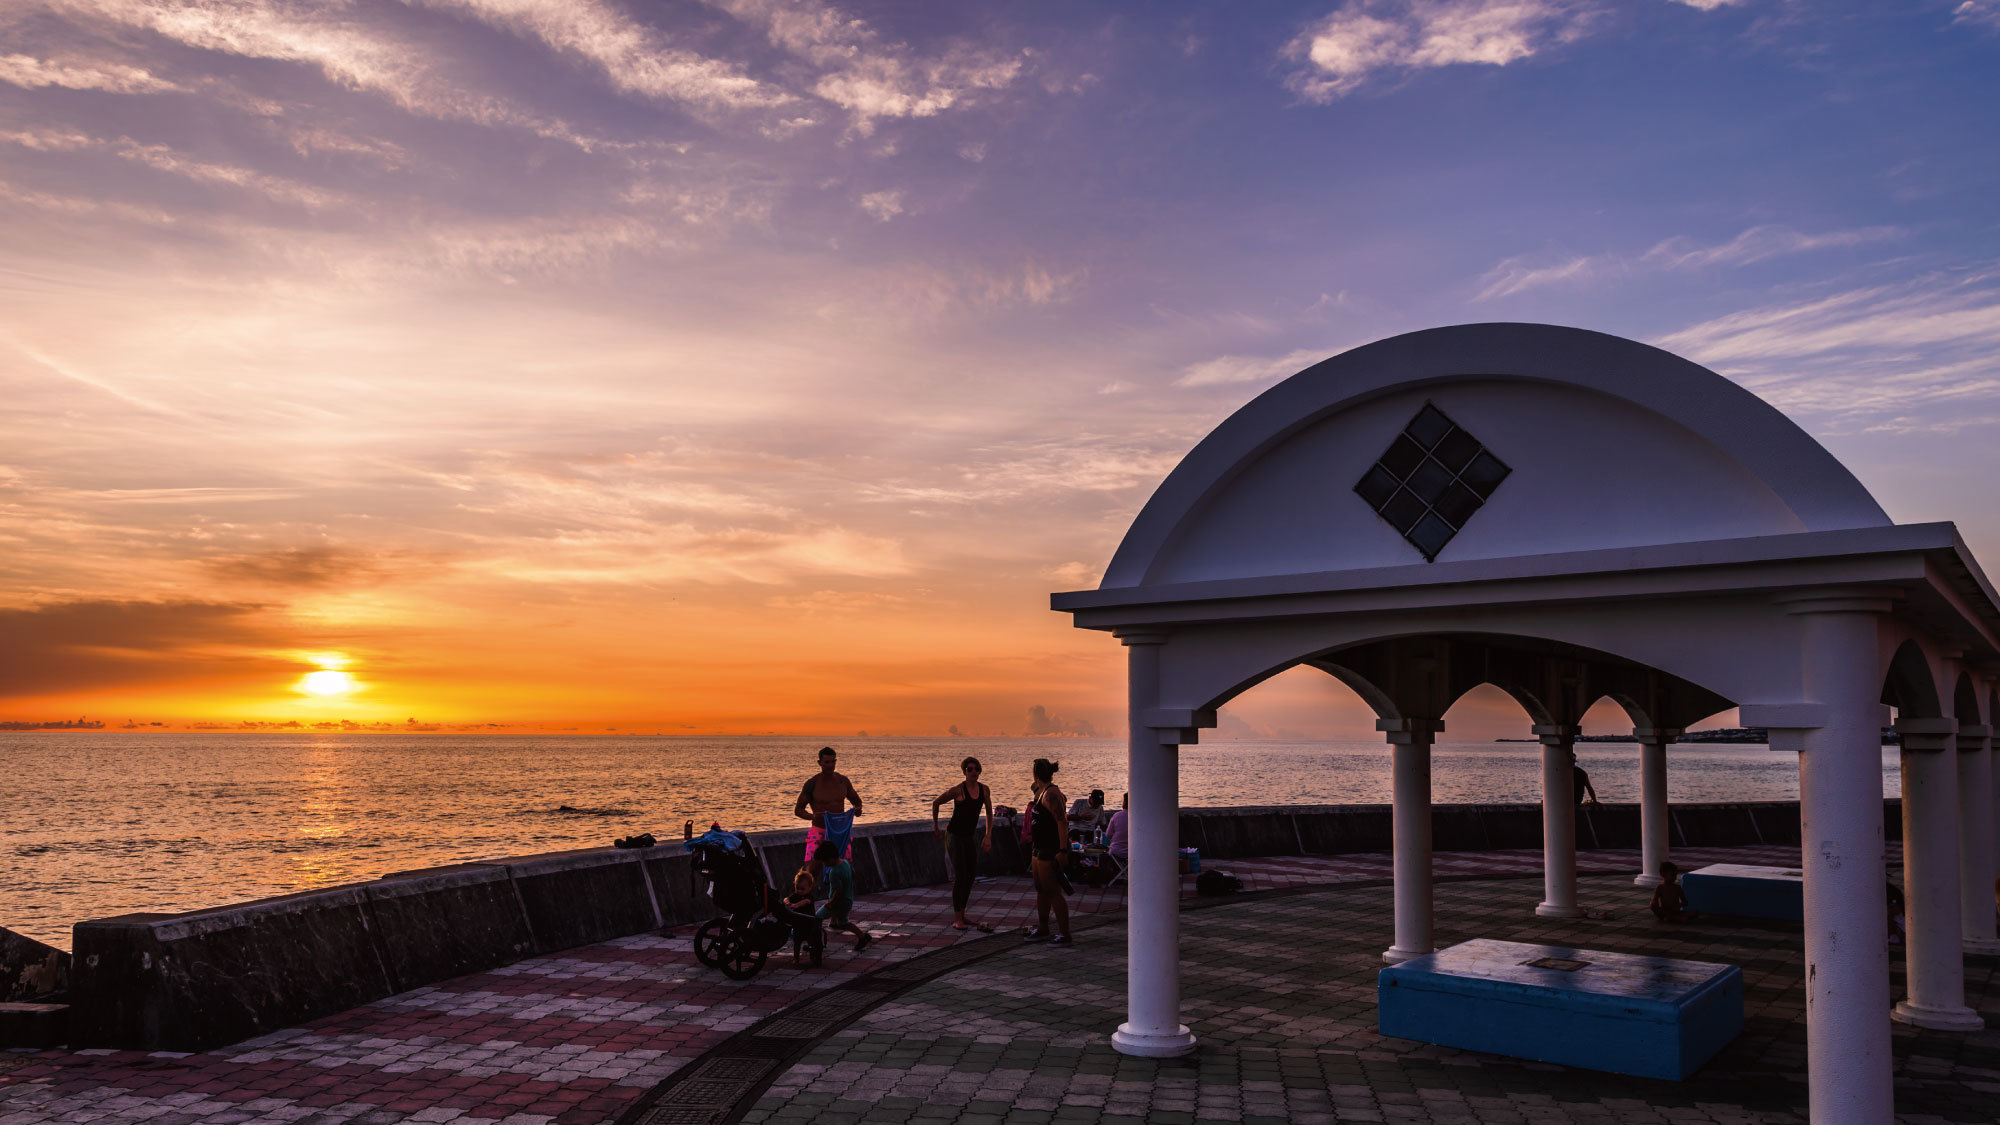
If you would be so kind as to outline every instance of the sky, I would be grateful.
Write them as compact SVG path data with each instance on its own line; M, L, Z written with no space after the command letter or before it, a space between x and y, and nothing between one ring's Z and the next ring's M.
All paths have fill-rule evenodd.
M1049 591L1091 587L1150 490L1206 431L1270 384L1339 350L1425 326L1501 319L1571 324L1651 342L1710 366L1776 404L1847 463L1899 522L1952 519L1991 566L2000 544L2000 0L1352 0L1295 4L828 3L823 0L13 0L0 10L0 719L590 725L689 733L1013 734L1122 727L1122 649L1048 611ZM1238 733L1314 734L1367 716L1324 676L1292 672L1242 698L1224 724ZM1526 722L1490 699L1466 705L1462 730Z

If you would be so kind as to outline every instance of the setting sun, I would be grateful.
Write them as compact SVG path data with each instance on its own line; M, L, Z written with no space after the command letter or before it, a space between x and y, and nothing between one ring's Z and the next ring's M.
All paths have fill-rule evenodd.
M299 689L313 695L328 697L347 694L357 689L359 685L347 672L329 669L318 671L306 675L300 680Z

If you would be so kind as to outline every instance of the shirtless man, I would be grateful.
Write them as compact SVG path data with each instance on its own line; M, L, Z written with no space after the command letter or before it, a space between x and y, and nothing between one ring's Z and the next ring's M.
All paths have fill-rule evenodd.
M807 856L823 840L832 842L839 848L843 859L851 859L852 818L862 812L862 801L849 779L836 770L837 754L832 747L821 747L818 756L820 772L806 781L795 804L794 814L798 818L810 822L806 842ZM851 801L852 811L845 811Z

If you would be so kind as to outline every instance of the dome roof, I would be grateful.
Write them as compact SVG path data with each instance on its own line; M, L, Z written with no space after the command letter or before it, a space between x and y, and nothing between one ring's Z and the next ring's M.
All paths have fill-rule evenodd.
M1499 323L1444 327L1397 336L1340 354L1297 373L1245 405L1199 443L1161 485L1137 517L1106 572L1101 588L1317 572L1890 525L1880 506L1840 462L1775 408L1712 371L1654 347L1601 333L1547 325Z

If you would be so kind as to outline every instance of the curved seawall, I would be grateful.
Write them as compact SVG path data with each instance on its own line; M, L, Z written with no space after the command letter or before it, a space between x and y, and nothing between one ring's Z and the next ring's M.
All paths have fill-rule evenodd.
M192 1051L221 1046L457 976L604 940L705 919L713 913L677 840L649 849L602 848L513 857L391 874L378 880L178 914L131 914L80 922L74 929L70 1046ZM1191 809L1181 811L1180 842L1212 858L1389 851L1391 810L1387 804ZM861 893L947 882L945 857L927 821L857 826L854 860ZM1674 806L1670 839L1676 847L1799 843L1799 813L1795 801ZM1433 812L1434 848L1442 852L1541 847L1540 805L1435 805ZM1640 840L1637 805L1601 805L1579 814L1578 845L1581 849L1636 848ZM751 833L769 871L782 884L803 859L804 830ZM1012 874L1021 860L1016 834L1001 827L981 873ZM1900 802L1885 800L1885 831L1891 840L1900 835Z

